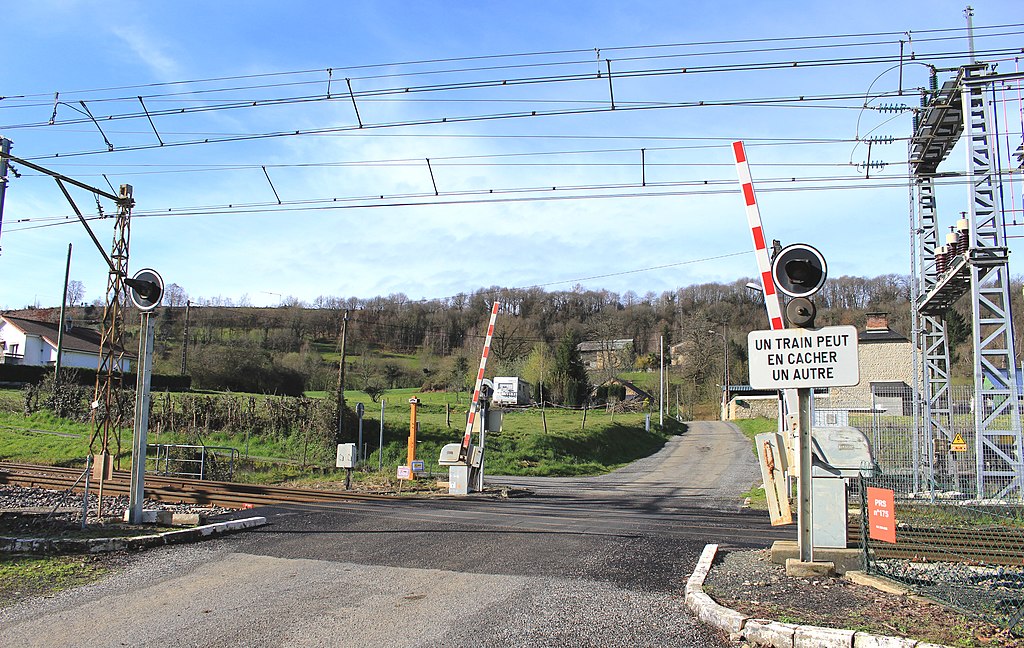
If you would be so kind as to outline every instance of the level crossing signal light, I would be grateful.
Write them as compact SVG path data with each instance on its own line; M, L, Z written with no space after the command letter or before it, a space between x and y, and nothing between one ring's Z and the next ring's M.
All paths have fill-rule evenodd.
M130 288L129 295L132 302L141 312L153 311L160 303L164 289L164 283L162 277L153 269L143 269L136 273L132 278L123 280L125 284Z
M792 244L780 250L775 256L772 263L772 277L779 291L792 298L786 307L786 316L791 325L804 328L813 327L816 309L809 297L819 291L824 284L827 274L827 265L821 253L813 247L805 244Z

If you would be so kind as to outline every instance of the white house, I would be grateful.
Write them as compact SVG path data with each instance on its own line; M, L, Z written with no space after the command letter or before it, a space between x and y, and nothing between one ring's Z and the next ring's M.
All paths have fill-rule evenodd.
M58 324L7 315L0 315L0 363L40 366L52 366L56 364L59 329ZM100 334L94 330L82 327L74 327L67 323L63 334L62 367L73 368L98 369L100 352ZM125 353L121 360L121 372L130 372L130 354Z

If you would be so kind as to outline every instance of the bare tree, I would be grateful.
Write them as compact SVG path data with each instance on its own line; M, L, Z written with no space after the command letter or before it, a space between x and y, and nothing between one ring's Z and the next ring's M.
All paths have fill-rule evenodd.
M83 304L85 293L85 288L84 283L78 280L72 280L68 282L67 291L67 305Z

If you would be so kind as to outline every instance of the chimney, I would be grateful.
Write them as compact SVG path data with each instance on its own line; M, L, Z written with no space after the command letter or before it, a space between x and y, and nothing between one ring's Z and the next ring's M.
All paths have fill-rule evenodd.
M882 312L874 312L872 313L867 313L867 318L865 330L869 332L876 331L889 331L888 318L888 313Z
M68 316L65 320L65 331L71 331L73 327L72 319Z

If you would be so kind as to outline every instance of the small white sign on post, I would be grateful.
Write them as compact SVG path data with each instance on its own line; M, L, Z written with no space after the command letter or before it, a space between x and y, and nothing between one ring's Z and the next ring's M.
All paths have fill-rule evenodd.
M857 332L855 327L846 325L809 329L787 329L768 331L753 331L748 334L749 375L751 386L758 389L788 389L854 386L860 382L859 372Z
M408 465L402 465L397 467L397 479L402 480L408 480L412 479L412 471Z

